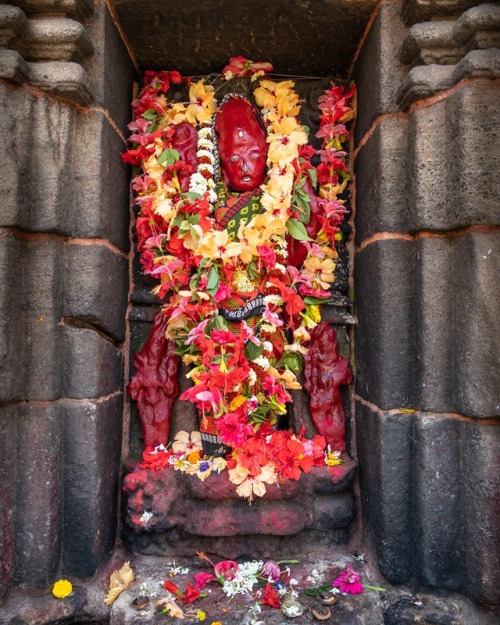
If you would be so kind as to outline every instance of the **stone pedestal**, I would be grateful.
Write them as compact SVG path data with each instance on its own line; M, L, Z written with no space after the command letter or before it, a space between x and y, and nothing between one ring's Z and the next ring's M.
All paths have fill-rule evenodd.
M124 529L125 542L132 551L152 555L193 556L199 550L229 558L248 557L298 558L347 540L349 524L354 515L354 500L352 485L356 470L356 463L346 455L343 464L333 467L317 467L297 481L288 481L284 484L267 486L266 495L250 503L236 494L234 485L230 483L227 472L210 476L203 483L196 477L178 473L171 468L154 471L130 464L124 482L126 519Z

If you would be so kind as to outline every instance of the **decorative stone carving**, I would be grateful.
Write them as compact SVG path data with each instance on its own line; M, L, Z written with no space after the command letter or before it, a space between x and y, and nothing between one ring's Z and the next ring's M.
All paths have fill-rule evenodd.
M0 51L0 78L27 83L82 104L89 104L94 98L92 85L82 63L94 54L94 48L85 27L79 22L60 15L61 13L84 19L92 13L92 8L86 1L78 2L66 0L40 2L34 1L12 3L20 6L0 5L0 45L7 49ZM29 19L23 9L30 15L35 14L37 19ZM47 13L57 13L46 17L39 17Z

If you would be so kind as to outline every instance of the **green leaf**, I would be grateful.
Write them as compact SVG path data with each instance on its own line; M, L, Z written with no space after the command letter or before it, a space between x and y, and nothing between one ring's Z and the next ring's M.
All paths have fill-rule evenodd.
M244 352L247 359L252 361L262 355L264 347L263 345L259 346L256 345L250 341L249 341L244 348Z
M315 169L309 169L307 170L310 176L311 182L311 183L315 189L317 185L317 173Z
M295 189L294 194L292 199L292 203L300 209L299 216L300 222L308 225L310 218L310 204L311 200L309 194L299 187Z
M280 360L276 363L275 367L276 369L284 367L296 373L302 369L302 358L301 354L297 352L285 351L282 356Z
M156 110L152 108L148 109L142 114L142 117L148 120L152 120L156 118L158 114Z
M292 217L287 220L286 225L288 231L291 237L297 240L302 241L311 241L311 240L303 224L299 221Z
M198 244L198 234L192 225L189 222L189 231L193 240L195 246L199 245Z
M157 160L158 165L162 165L165 163L169 166L173 165L177 161L179 160L180 156L178 151L172 148L168 148L163 150L159 156Z
M254 261L251 261L247 266L246 268L248 276L250 280L253 280L258 277L258 271Z
M219 285L220 280L218 271L216 267L212 266L209 273L206 290L209 294L213 296L217 292Z
M315 296L307 296L303 298L304 303L308 305L312 304L315 305L322 304L329 300L325 296L324 298Z
M197 200L202 198L202 196L198 193L187 191L189 192L184 192L182 195L183 198L186 198L192 200Z

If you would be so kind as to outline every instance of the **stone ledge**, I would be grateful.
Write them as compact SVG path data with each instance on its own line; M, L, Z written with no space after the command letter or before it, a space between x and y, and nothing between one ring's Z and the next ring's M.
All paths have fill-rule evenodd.
M435 63L444 65L448 65L456 63L462 58L465 53L465 47L455 40L454 22L444 21L437 22L419 23L410 28L403 42L400 54L400 58L403 63L410 64L423 64L427 65Z
M406 23L411 24L433 18L440 18L444 17L457 16L463 11L479 3L478 0L402 0L401 12L402 16Z
M399 106L402 110L408 109L410 105L419 100L431 97L439 92L449 89L465 78L476 78L495 79L500 76L500 50L493 48L486 50L472 50L462 58L460 62L455 65L440 65L434 64L414 67L410 71L399 88L397 99Z
M28 20L19 40L10 44L18 50L27 61L74 61L81 62L87 57L92 56L94 49L86 30L81 24L74 20L56 17Z
M458 19L453 28L453 35L455 40L467 45L469 49L477 48L484 49L495 47L500 47L500 6L493 4L484 4L468 10Z

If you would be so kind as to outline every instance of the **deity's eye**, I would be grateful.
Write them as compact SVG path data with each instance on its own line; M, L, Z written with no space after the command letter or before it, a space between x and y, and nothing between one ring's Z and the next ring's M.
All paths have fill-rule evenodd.
M240 156L236 154L233 154L230 158L229 160L234 162L238 160L239 160Z
M261 153L259 152L252 152L250 155L251 158L254 159L259 159L261 157Z

